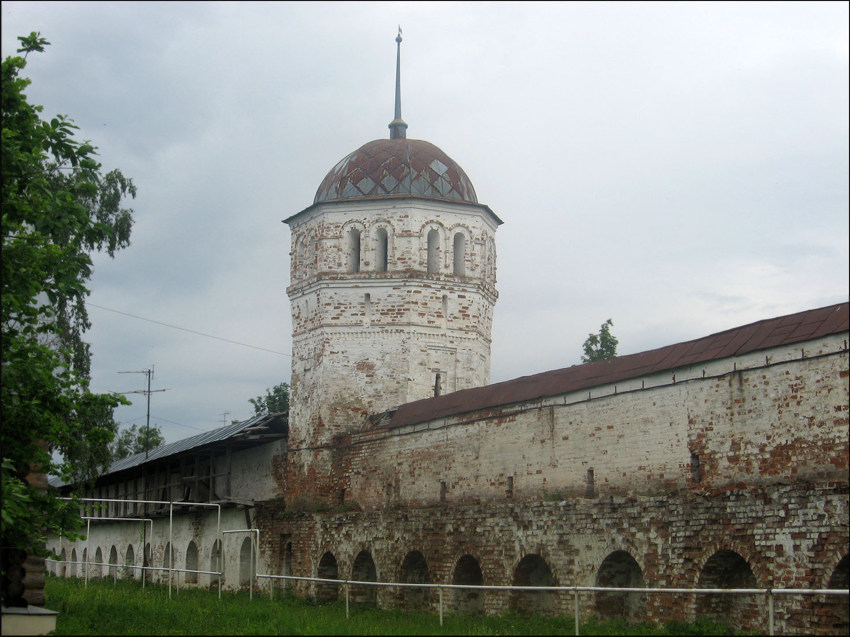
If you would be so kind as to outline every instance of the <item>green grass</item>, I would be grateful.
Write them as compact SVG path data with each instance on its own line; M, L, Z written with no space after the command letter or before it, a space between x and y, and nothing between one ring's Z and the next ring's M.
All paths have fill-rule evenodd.
M367 606L350 605L350 618L346 618L344 601L320 605L313 604L309 600L277 597L271 602L267 596L255 594L252 602L247 592L223 593L220 601L216 592L194 589L172 590L172 599L168 598L167 587L126 581L90 580L86 589L82 580L48 577L46 585L47 607L59 613L55 635L407 635L574 635L574 620L570 617L521 616L515 613L493 616L445 615L442 628L435 613L409 613L400 609L382 610ZM670 623L663 628L647 624L628 625L620 621L602 621L585 617L581 624L581 635L710 635L733 634L726 627L703 621L692 624Z

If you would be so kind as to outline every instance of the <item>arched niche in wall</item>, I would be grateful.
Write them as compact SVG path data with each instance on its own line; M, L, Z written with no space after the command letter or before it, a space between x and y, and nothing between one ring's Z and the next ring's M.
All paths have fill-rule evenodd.
M110 550L109 557L109 577L116 579L118 575L119 564L118 563L118 554L117 549L115 545L113 545Z
M697 584L697 588L725 589L730 588L757 588L756 578L748 562L739 554L732 550L721 550L714 553L707 561L701 570ZM736 630L747 629L746 617L758 617L758 601L751 596L724 594L705 594L696 596L696 612L698 616L706 615L720 621L730 622Z
M209 570L213 572L210 576L210 586L217 585L219 584L220 577L219 573L222 571L221 550L221 542L217 539L213 544L210 555L210 559Z
M133 568L135 565L135 552L132 544L128 544L125 554L124 564L128 579L135 579L137 574L135 568Z
M470 253L473 243L472 234L467 227L458 225L451 228L450 233L452 249L452 273L456 276L466 276L468 271L467 264L471 262Z
M361 550L356 557L352 568L351 579L354 580L368 582L377 582L377 576L375 564L370 553L365 550ZM365 603L376 604L377 587L365 585L351 585L351 600L356 603Z
M349 222L342 228L342 250L344 258L344 268L346 272L352 274L361 272L363 260L363 243L366 236L366 228L361 222Z
M822 599L816 601L821 610L819 622L824 634L843 635L850 633L850 610L848 606L847 596L829 595L824 595ZM827 585L827 589L836 589L847 590L850 586L850 554L845 554L831 573Z
M91 568L91 578L101 578L103 572L102 567L103 561L103 554L102 550L99 546L95 553L94 563Z
M626 551L619 550L611 553L604 559L597 572L595 586L600 587L623 588L644 588L644 580L641 568L635 559ZM630 622L638 622L643 621L645 615L646 597L644 593L611 592L596 592L594 603L598 615L602 617L620 617Z
M460 558L455 566L452 577L452 584L461 585L479 586L484 584L483 577L479 562L474 556L467 554ZM478 614L483 613L485 606L484 591L472 589L452 589L453 593L451 602L451 606L455 612Z
M380 273L388 272L389 264L392 257L392 227L387 221L382 221L372 226L373 258L373 270Z
M550 567L539 554L530 554L523 557L514 570L512 586L524 587L529 586L557 586ZM511 594L510 607L522 613L530 613L553 614L557 609L557 599L555 591L521 591L513 590Z
M427 564L423 554L419 551L411 551L405 557L400 570L400 582L405 583L425 584L430 582ZM413 588L405 587L401 589L403 598L403 605L406 610L424 610L428 608L430 599L429 588Z
M153 581L155 572L149 568L153 566L152 548L150 543L146 543L144 548L143 557L143 574L147 581Z
M326 552L322 556L319 562L317 570L317 578L333 580L339 579L338 566L335 556L331 552ZM316 597L319 602L331 602L336 601L339 595L339 584L332 582L318 582L316 586Z
M198 571L198 549L196 544L194 541L190 541L186 550L186 562L185 567L189 572L185 573L184 583L189 584L197 584L198 580L198 573L193 571Z
M253 538L249 536L244 539L241 545L239 556L239 587L247 587L251 585L254 561L252 542Z
M426 240L426 274L437 274L441 272L440 261L440 247L441 239L439 230L432 228L427 231Z

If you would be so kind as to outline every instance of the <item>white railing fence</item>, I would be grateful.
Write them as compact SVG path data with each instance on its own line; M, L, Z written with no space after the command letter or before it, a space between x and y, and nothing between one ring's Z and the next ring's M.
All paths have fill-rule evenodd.
M659 588L647 587L641 588L574 586L512 586L415 583L364 581L264 574L253 572L250 587L253 594L253 581L259 579L312 582L326 584L341 585L344 590L346 617L350 617L350 590L352 586L366 586L392 588L412 588L438 591L438 609L440 626L443 625L446 607L445 592L453 590L539 592L571 593L576 635L580 635L580 606L579 601L581 593L631 593L700 595L709 594L767 596L767 604L769 635L775 635L774 601L777 596L814 595L850 597L850 589L766 589L750 588L728 589L674 588ZM224 572L174 568L91 562L76 562L48 559L53 563L65 565L69 564L136 569L147 571L168 571L173 572L218 575L220 584ZM242 529L224 532L257 532L257 529ZM270 600L274 598L274 584L269 589ZM254 560L252 540L252 565L257 564ZM179 592L179 577L176 585ZM114 582L118 576L113 576Z
M110 568L117 567L112 580L117 581L118 569L141 569L143 588L147 571L168 571L169 598L171 598L172 581L176 581L176 589L179 594L179 577L174 578L174 573L187 573L215 575L218 579L218 594L220 599L224 577L224 553L223 534L245 533L251 536L249 589L251 601L255 582L261 579L271 580L270 597L274 596L275 580L316 582L344 586L346 617L349 617L350 586L366 586L396 588L436 589L438 593L439 622L443 625L445 609L444 592L453 590L498 591L572 593L575 622L575 634L580 635L580 593L629 593L703 595L711 594L767 596L767 619L770 635L775 635L775 596L816 595L850 597L850 589L790 589L728 588L724 589L680 588L656 588L650 587L636 588L580 586L502 586L388 582L345 580L257 573L260 543L260 528L221 530L221 505L212 503L176 502L168 501L91 498L78 501L92 503L136 503L169 505L168 543L171 553L168 557L168 566L158 567L144 565L145 555L144 543L141 552L142 565L116 564L92 561L89 549L90 525L92 521L138 521L151 524L151 541L153 537L153 520L149 518L134 518L95 516L81 516L87 523L86 548L87 560L74 562L67 560L47 560L59 564L84 564L86 585L89 578L89 571L92 566ZM217 511L218 571L174 568L173 559L173 506L216 507Z

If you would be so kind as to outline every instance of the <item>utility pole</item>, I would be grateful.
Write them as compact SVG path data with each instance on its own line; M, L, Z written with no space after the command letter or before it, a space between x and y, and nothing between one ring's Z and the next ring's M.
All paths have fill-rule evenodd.
M221 414L222 418L222 426L225 426L227 423L226 418L227 420L227 416L231 413L228 411L226 411Z
M154 366L152 365L149 369L138 371L122 371L117 373L133 373L146 374L147 378L147 389L127 392L122 392L122 394L145 394L147 399L147 415L145 433L145 458L148 459L149 447L149 434L150 412L150 401L151 393L168 391L168 389L151 390L151 383L154 373Z

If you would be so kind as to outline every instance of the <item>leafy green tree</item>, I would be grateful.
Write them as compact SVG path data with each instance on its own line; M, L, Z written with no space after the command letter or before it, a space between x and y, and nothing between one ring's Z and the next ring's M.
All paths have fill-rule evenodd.
M134 423L131 427L120 430L110 445L112 456L114 460L118 460L153 449L165 443L159 426L147 427L138 427Z
M284 382L266 390L266 396L260 396L254 399L248 399L254 408L255 416L277 413L285 413L288 420L289 404L289 385Z
M584 363L608 359L616 357L617 351L618 339L610 333L610 329L613 325L612 320L609 319L601 325L600 330L598 334L590 334L583 345L584 354L581 361Z
M74 485L93 478L111 462L109 444L118 428L112 415L115 407L128 401L119 395L91 393L89 386L91 354L81 335L89 326L85 305L94 251L114 252L129 245L133 211L121 207L122 198L136 195L135 186L118 169L104 174L92 144L74 139L75 124L63 115L44 121L40 116L43 107L29 104L24 91L31 81L20 76L30 52L42 52L49 43L36 32L20 38L23 57L11 56L2 61L2 181L0 185L2 224L0 303L2 310L2 383L0 389L2 416L2 547L43 555L45 534L60 532L71 538L80 524L78 506L27 480L28 474L53 474ZM4 604L10 594L3 585Z

